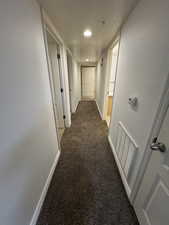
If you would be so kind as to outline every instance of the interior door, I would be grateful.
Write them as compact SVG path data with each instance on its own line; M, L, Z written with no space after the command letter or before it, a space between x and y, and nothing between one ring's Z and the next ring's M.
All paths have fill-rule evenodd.
M50 61L51 63L52 75L54 90L54 103L56 107L57 119L58 128L64 128L64 123L63 114L64 116L63 108L63 104L61 90L60 74L58 58L58 48L57 44L50 41L49 41L48 45L49 51Z
M95 67L82 67L82 99L85 100L91 100L95 99L95 77L96 71Z
M167 109L159 134L158 138L155 138L151 145L152 154L147 168L140 188L135 201L134 206L139 220L141 225L169 225L169 109Z

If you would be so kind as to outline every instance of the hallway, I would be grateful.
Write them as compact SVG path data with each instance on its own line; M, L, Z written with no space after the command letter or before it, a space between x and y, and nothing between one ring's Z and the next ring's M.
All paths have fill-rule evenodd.
M128 200L122 184L121 179L108 142L107 135L108 130L107 129L106 122L101 120L96 105L94 101L84 101L79 104L76 114L73 114L72 119L72 124L71 128L66 129L62 139L62 152L50 186L37 224L40 225L138 225L138 223L134 212Z

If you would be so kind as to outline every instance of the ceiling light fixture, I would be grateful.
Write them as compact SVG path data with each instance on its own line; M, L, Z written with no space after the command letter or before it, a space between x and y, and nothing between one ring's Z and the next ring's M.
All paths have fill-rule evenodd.
M90 60L87 58L86 61L87 62Z
M85 30L83 34L84 34L85 37L91 37L92 35L92 31L88 29L86 30Z

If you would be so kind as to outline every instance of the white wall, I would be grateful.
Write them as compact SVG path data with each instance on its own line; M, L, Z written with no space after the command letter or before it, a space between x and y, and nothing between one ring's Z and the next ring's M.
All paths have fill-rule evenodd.
M67 59L68 58L69 76L69 83L70 87L69 87L71 91L70 90L71 98L71 112L74 113L75 113L79 102L81 99L81 73L80 64L78 63L77 62L72 55L73 54L67 53L68 55Z
M117 125L118 121L122 121L125 126L136 142L139 147L139 154L134 166L132 173L131 183L134 181L143 153L145 149L150 132L164 87L169 70L169 28L168 24L169 18L169 1L163 0L141 0L122 29L121 38L119 61L117 77L117 81L114 101L112 121L110 127L110 133L113 144L115 145L117 133ZM128 104L128 98L131 96L138 96L138 108L134 111Z
M100 72L101 68L100 61L99 61L96 66L96 102L98 105L99 97L100 85L101 73Z
M81 67L80 63L77 63L77 68L78 66L77 70L78 68L78 84L79 82L78 89L78 97L80 102L81 100Z
M31 219L56 155L58 150L54 121L49 83L44 43L41 23L41 19L39 7L34 0L6 0L0 2L0 14L1 18L0 23L1 30L0 41L0 102L1 106L0 115L0 185L0 223L4 225L26 225L30 224Z
M67 56L68 70L69 85L70 104L70 110L72 114L73 97L72 88L73 90L73 65L72 56L70 52L68 50L67 52Z
M72 82L73 80L72 87L72 111L74 114L76 110L79 102L81 99L81 78L80 65L73 59L72 58L73 66L73 74L72 72L73 77Z
M107 69L107 65L108 53L105 53L100 60L97 65L96 76L96 102L102 118L104 117L104 105L105 91L106 81ZM103 61L102 59L103 57Z

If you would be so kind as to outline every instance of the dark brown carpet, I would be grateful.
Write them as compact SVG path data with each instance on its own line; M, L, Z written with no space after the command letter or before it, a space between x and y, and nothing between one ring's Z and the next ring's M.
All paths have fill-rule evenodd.
M37 225L138 225L137 219L125 193L107 138L107 127L105 122L100 119L96 105L94 101L88 102L81 102L78 107L76 114L72 116L72 127L66 130L62 139L62 151L60 159L55 171L51 184L40 215Z

